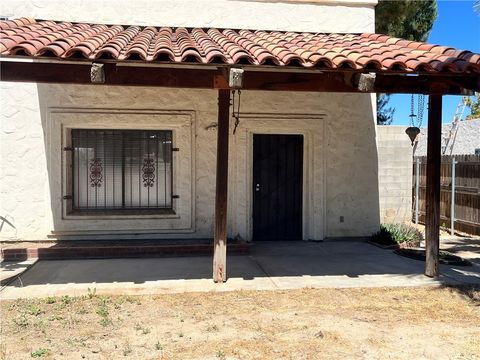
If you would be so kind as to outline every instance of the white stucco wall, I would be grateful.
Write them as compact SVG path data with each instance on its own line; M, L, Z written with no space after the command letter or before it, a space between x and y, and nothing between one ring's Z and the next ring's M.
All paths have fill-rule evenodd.
M410 140L405 132L406 126L377 126L379 189L380 219L382 223L402 223L412 220L412 182L413 150Z
M21 84L1 83L2 127L1 132L0 213L15 225L16 231L5 224L0 236L10 239L43 239L49 236L69 238L104 238L138 237L159 238L212 237L213 229L216 141L216 130L210 126L216 122L216 91L154 88L71 85ZM242 92L241 110L244 115L236 134L231 136L229 223L229 236L240 234L245 239L251 238L251 138L253 133L295 133L305 135L304 182L304 238L317 240L327 237L369 235L378 225L377 157L371 97L367 95L319 93ZM181 197L176 202L179 218L124 218L80 219L67 216L62 208L64 204L64 153L61 149L68 139L64 135L64 127L93 127L118 128L173 128L176 143L182 150L175 154L177 176L175 182Z
M377 0L367 0L297 1L266 1L250 0L246 1L226 0L82 0L76 1L54 0L10 0L0 2L1 16L25 16L41 19L131 25L142 25L184 27L203 27L238 28L319 32L351 32L355 33L374 32L374 8Z

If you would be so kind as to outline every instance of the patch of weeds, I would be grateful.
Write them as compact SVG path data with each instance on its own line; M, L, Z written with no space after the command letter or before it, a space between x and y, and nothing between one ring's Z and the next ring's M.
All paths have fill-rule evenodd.
M71 303L73 299L68 295L65 295L61 297L61 300L62 304L67 305Z
M72 337L74 338L70 338L65 341L67 345L72 346L78 346L85 347L87 346L86 342L88 339L84 337L78 337L80 338Z
M97 314L101 317L100 324L105 327L113 323L109 317L108 305L107 304L108 299L106 298L100 298L98 304L96 311L96 315Z
M136 331L141 331L143 335L149 334L150 333L150 329L147 327L145 327L141 325L138 323L136 323L135 328Z
M29 325L29 322L26 316L26 314L23 314L18 317L13 319L13 321L16 325L20 327L25 328Z
M55 321L55 320L59 321L64 319L61 315L55 314L53 314L49 316L48 320L51 321Z
M226 359L226 355L225 354L222 350L218 350L216 353L216 357L219 359L224 360Z
M206 330L208 332L218 332L219 330L218 326L216 325L210 325L212 326L208 326Z
M30 315L37 316L44 312L42 310L38 305L37 305L33 303L30 303L27 308L27 310Z
M126 301L131 304L141 305L141 301L137 298L130 296L126 296Z
M45 348L41 348L36 350L32 352L31 353L31 357L34 358L38 358L46 356L50 354L50 350Z
M112 324L112 323L111 319L107 318L103 318L100 320L100 324L104 327L106 327Z
M159 341L158 340L155 344L155 350L159 351L163 350L163 346L161 345Z
M9 309L10 311L19 309L23 308L25 304L25 300L20 298L21 299L17 299L12 303L10 304Z
M34 322L33 324L34 328L39 329L41 331L45 329L45 324L41 318L38 322Z
M57 299L56 297L50 296L44 299L45 304L52 304L56 303Z
M96 288L88 288L87 291L87 297L90 299L94 298L95 296L96 298Z

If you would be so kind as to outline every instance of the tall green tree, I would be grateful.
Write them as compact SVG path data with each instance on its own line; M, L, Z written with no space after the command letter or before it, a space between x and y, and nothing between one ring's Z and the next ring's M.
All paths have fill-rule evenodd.
M426 41L430 31L437 16L437 5L435 0L399 0L395 1L387 0L380 0L375 10L375 24L376 32L399 38L415 41ZM389 96L382 94L377 94L377 123L381 125L387 125L392 122L395 109L388 105Z
M471 114L466 117L467 120L480 118L480 94L478 91L473 98L472 100L472 97L468 97L464 98L465 104L470 108Z

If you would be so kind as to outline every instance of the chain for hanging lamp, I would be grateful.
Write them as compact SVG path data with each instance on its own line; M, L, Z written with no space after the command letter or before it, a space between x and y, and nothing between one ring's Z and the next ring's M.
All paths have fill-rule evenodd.
M421 118L418 122L419 117L421 117L414 114L414 96L412 93L411 98L411 111L409 116L410 118L410 127L408 127L405 131L409 137L411 141L411 145L413 146L415 140L420 132L419 126L415 126L415 122L414 119L417 118L417 123L421 124ZM422 107L421 114L423 118L423 102L424 100L419 97L418 106L418 110L419 116L420 114L420 100L422 103Z
M418 113L417 120L418 120L417 125L418 128L421 128L423 117L424 107L425 95L421 94L419 94L418 97L418 104L417 115Z
M240 122L240 110L241 94L241 90L238 90L238 103L237 108L235 113L235 96L236 92L237 91L233 90L232 95L232 116L235 120L234 126L233 135L235 135L237 128Z

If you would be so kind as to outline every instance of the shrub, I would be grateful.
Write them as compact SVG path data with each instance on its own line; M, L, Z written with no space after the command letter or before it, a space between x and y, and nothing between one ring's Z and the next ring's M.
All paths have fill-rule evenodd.
M417 229L411 226L404 224L381 224L379 231L371 236L371 241L383 245L393 245L403 243L412 243L419 244L423 237L421 232Z

